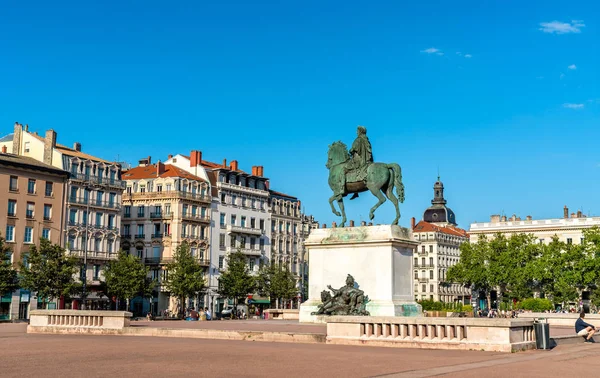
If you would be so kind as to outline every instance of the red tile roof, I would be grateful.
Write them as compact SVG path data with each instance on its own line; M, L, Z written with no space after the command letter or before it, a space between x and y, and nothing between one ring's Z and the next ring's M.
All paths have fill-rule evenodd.
M205 181L205 180L171 164L164 164L164 172L158 176L157 171L157 164L152 164L152 165L136 167L122 173L122 178L125 180L131 180L153 178L162 177L160 178L171 177L178 177L201 181Z
M431 223L423 221L418 222L413 229L413 232L439 232L455 236L468 237L467 231L463 229L457 227L451 226L441 226L435 225Z

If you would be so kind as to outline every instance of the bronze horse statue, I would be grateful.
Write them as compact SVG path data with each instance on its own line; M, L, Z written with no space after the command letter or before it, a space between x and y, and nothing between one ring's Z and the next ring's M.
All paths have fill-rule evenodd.
M405 198L400 165L393 163L388 164L376 162L371 163L366 166L366 180L353 181L347 179L353 176L351 165L351 156L348 151L347 147L343 142L338 141L329 146L328 159L326 166L329 170L329 185L334 194L330 197L329 202L333 213L337 216L342 216L341 227L345 227L346 217L343 200L349 193L359 193L369 190L372 194L378 198L378 202L370 209L369 215L369 219L373 220L375 210L386 201L386 197L394 204L396 212L396 217L392 223L393 225L397 225L400 217L399 200L402 204ZM336 210L333 204L333 200L337 200L341 213ZM397 198L394 192L394 188L396 188Z

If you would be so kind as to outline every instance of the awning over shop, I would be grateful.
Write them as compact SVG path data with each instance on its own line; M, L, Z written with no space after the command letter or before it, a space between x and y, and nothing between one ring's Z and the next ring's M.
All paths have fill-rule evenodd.
M269 299L249 299L248 302L250 304L269 304L271 303Z

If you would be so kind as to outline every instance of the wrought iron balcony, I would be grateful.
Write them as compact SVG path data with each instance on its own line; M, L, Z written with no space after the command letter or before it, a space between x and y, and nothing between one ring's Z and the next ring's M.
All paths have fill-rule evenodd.
M253 228L240 226L231 225L227 225L227 232L230 233L239 233L253 235L259 236L263 234L263 230L257 228Z
M135 239L145 239L145 234L136 234L135 237Z

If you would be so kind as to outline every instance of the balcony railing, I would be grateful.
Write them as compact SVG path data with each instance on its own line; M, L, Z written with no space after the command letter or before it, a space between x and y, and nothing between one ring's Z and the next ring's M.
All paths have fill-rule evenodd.
M154 233L150 236L153 238L162 238L163 236L163 234L161 233Z
M145 239L145 234L136 234L135 237L135 239Z
M240 191L264 197L268 197L268 191L259 189L246 187L244 186L221 182L217 182L217 187L236 191Z
M118 253L113 253L98 251L87 251L87 259L108 260L114 260L118 258ZM83 259L86 254L85 250L76 249L72 249L67 252L71 255L76 256Z
M125 181L114 178L92 175L88 175L84 173L71 173L71 179L74 180L86 182L93 184L114 187L118 188L125 189L126 185Z
M429 282L429 278L427 278L419 277L418 280L419 283L425 283Z
M207 202L211 202L211 197L208 195L203 195L199 193L193 193L174 190L169 191L151 192L124 193L123 196L126 199L187 199L200 201Z
M193 215L188 213L184 213L182 216L183 219L189 221L208 222L210 221L210 218L207 216Z
M160 263L161 259L160 257L147 257L143 260L145 264L153 265L157 265Z
M255 256L260 256L262 255L262 251L258 249L248 248L228 247L226 249L228 253L234 253L239 251L243 253L243 254Z
M239 233L246 234L255 235L259 236L263 234L264 231L260 229L254 228L246 227L231 225L227 225L227 232L232 233Z
M434 264L428 264L430 263L425 264L421 264L419 263L414 265L415 268L434 268Z
M123 213L123 218L131 218L131 213L125 213L124 215Z
M67 201L72 204L84 205L92 207L99 207L113 209L121 209L121 204L117 202L93 200L88 198L83 198L70 196Z
M121 239L125 240L130 239L131 239L132 235L130 234L123 234L125 235L121 235Z

